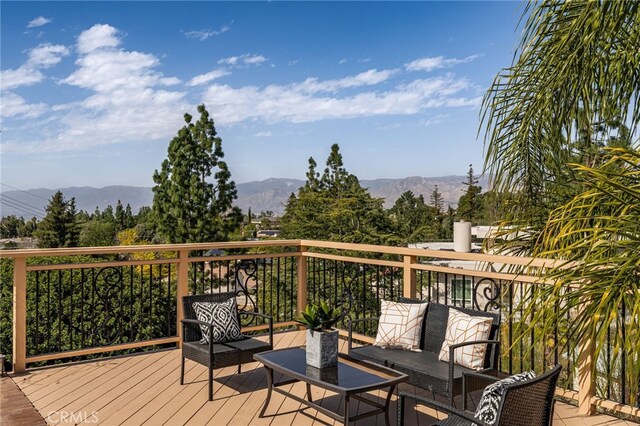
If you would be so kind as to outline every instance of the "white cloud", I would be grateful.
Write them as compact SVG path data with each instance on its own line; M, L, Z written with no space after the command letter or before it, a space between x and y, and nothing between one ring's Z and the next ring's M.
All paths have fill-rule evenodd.
M346 63L347 61L347 59L341 59L338 63L341 65Z
M273 136L271 131L262 131L257 133L253 136L260 137L271 137Z
M117 29L109 25L103 24L96 24L88 30L83 31L78 37L77 42L77 49L80 54L86 54L100 48L114 48L120 45L121 41L118 35Z
M222 69L216 69L207 73L196 76L191 79L187 84L189 86L195 86L205 84L211 81L225 76L231 74L229 71Z
M316 78L307 78L304 82L294 86L295 89L306 93L329 92L335 92L341 89L357 87L371 85L375 85L383 82L390 78L392 75L396 74L398 70L380 70L372 69L353 76L346 77L341 79L328 80L320 81Z
M185 36L189 38L193 38L202 41L204 41L213 36L216 36L224 33L230 30L232 27L225 25L218 30L205 29L207 30L195 30L184 32Z
M28 51L28 58L27 62L16 69L6 69L1 71L0 76L0 85L4 91L41 82L45 78L40 69L46 69L60 62L63 57L69 54L68 48L62 45L42 44Z
M51 22L51 19L41 16L34 19L28 23L27 28L33 28L42 26Z
M446 58L443 56L421 58L405 64L405 69L408 71L426 71L428 72L436 69L452 67L456 65L473 61L483 55L472 55L462 59L454 58Z
M49 134L39 138L37 142L22 144L18 141L9 141L9 150L24 152L70 151L87 149L102 145L142 141L167 140L183 124L182 113L190 109L183 92L166 90L166 86L181 83L178 78L164 75L156 69L160 63L154 55L142 52L128 51L120 47L122 42L116 29L107 25L96 25L78 35L78 50L81 54L75 62L77 69L61 83L88 89L92 93L84 99L72 103L52 106L51 111L57 120L46 129ZM19 99L13 99L16 111L20 106Z
M29 104L27 103L24 98L13 93L4 93L0 100L0 114L2 117L29 118L38 117L46 111L47 107L45 103Z
M2 70L0 74L0 86L3 91L23 86L31 85L39 82L43 80L44 76L39 70L22 66L16 69L10 69Z
M204 95L204 101L216 114L216 122L227 124L237 123L246 120L261 120L268 123L283 122L303 123L329 119L339 119L383 115L409 115L418 113L431 108L473 106L479 105L481 97L465 97L463 93L473 87L467 80L448 75L441 77L415 80L407 84L400 84L388 91L368 91L347 96L323 95L318 92L308 92L304 90L305 83L286 85L272 85L262 88L254 86L247 86L236 89L228 85L211 85ZM324 82L315 80L316 85L323 86ZM334 87L336 83L330 83L326 87ZM349 80L348 78L333 81Z
M63 45L42 44L37 47L30 50L27 66L35 68L48 68L60 62L64 56L69 55L69 49Z
M235 66L239 66L258 65L267 61L267 58L261 55L247 54L242 55L238 56L233 56L225 58L220 59L217 63L221 65Z

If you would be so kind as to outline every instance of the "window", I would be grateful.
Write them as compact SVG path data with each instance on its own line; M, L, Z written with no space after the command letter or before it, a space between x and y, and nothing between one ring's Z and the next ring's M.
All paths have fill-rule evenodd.
M452 278L450 282L451 286L451 298L452 302L456 305L460 305L471 306L472 301L472 297L473 285L471 279L465 277L463 278Z

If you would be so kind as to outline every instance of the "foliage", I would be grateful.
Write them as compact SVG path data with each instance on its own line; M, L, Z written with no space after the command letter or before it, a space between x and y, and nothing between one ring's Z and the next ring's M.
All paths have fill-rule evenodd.
M423 195L416 196L410 191L406 191L397 199L394 205L389 211L390 219L392 226L394 236L398 238L398 245L403 245L423 241L432 241L438 239L439 232L436 218L437 212L435 208L426 204Z
M469 169L466 182L462 182L467 188L464 194L459 199L457 211L457 219L464 220L470 222L475 226L483 216L481 198L480 196L482 189L478 184L478 179L474 174L472 165L469 165Z
M17 217L13 215L2 217L0 224L0 238L16 238L20 236L20 231L24 226L25 222L23 217Z
M307 305L304 311L302 311L300 316L296 321L305 326L310 330L322 332L323 331L329 331L342 319L343 315L340 309L330 307L328 303L324 300L317 303L312 303Z
M555 285L540 285L536 296L524 301L523 311L534 316L533 325L547 329L566 324L567 335L578 340L594 338L596 356L606 354L610 331L613 358L627 357L627 373L636 388L640 369L639 325L640 309L637 266L640 213L637 207L640 196L638 151L634 149L603 149L605 145L629 147L640 117L640 3L624 1L572 2L557 0L527 3L523 36L513 65L497 75L483 102L483 123L486 127L486 164L495 191L510 195L503 199L503 233L517 237L503 242L499 248L512 254L522 253L559 259L561 263L545 272L545 281L553 281ZM621 332L623 323L627 323L626 334ZM571 347L565 339L560 346ZM565 291L568 285L573 285L572 291ZM515 342L522 341L524 333Z
M344 167L338 144L334 144L327 160L327 165L321 177L315 169L317 165L313 158L309 158L309 169L305 186L299 189L297 196L292 193L285 207L285 212L281 220L281 228L285 238L319 239L332 241L380 244L385 242L390 235L390 224L381 199L373 198L366 189L362 188L356 176L348 173Z
M550 212L580 192L572 169L565 166L570 161L580 161L586 164L593 164L593 150L597 148L598 132L614 144L627 136L621 123L635 127L640 117L640 79L637 72L640 65L640 4L636 2L614 1L590 2L567 2L560 0L527 3L524 15L524 32L514 63L497 75L483 102L482 124L486 126L486 167L489 171L493 190L502 193L512 193L512 202L503 206L504 226L523 230L522 238L512 239L507 251L530 254Z
M110 246L115 245L116 233L116 227L114 223L109 221L105 221L97 219L93 219L86 222L81 225L81 228L79 240L79 245L83 247L87 247Z
M201 118L193 124L191 115L184 114L185 124L169 144L167 159L163 161L160 171L155 171L153 178L155 185L153 189L154 194L153 209L157 219L158 231L169 243L220 241L226 240L230 232L234 231L242 221L241 211L231 205L236 197L236 187L226 164L223 160L222 140L218 137L212 120L203 104L197 108ZM215 183L208 182L213 173Z
M604 357L610 344L613 365L622 357L626 358L629 377L633 379L637 388L640 369L640 274L638 268L640 258L640 153L634 150L610 149L606 151L607 159L600 167L575 166L585 190L551 214L537 249L538 256L561 259L563 267L554 268L546 277L555 281L555 285L541 286L540 297L547 302L541 307L528 306L534 314L536 327L542 326L550 333L559 321L567 327L566 337L581 341L590 337L595 340L596 359ZM571 292L562 291L566 286L577 284ZM631 403L638 403L633 395Z
M38 241L39 247L49 248L66 247L74 247L78 245L79 239L79 230L76 221L75 199L66 201L61 191L57 191L52 197L46 209L47 213L43 220L39 224L34 234Z

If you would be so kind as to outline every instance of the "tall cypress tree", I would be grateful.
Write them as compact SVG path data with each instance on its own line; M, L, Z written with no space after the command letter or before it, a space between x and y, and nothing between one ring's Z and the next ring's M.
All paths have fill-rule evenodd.
M153 209L156 217L159 234L171 243L200 242L226 240L230 232L238 228L242 220L240 209L231 205L237 197L237 191L226 163L223 161L222 140L218 137L212 120L203 104L197 107L201 118L193 124L191 115L184 114L185 124L169 144L168 157L163 161L160 171L156 170L153 177L155 184L154 191ZM213 174L213 183L209 181Z

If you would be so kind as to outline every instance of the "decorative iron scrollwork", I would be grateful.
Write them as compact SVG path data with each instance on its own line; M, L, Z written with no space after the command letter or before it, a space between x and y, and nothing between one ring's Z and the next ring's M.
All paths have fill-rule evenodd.
M117 324L120 308L121 300L119 296L121 294L123 283L123 273L120 267L111 266L99 269L98 272L93 275L92 286L96 298L91 315L99 319L99 323L96 323L94 328L91 332L93 344L104 344L109 345L118 341L121 336L121 328Z
M237 262L234 272L235 285L236 287L235 291L238 298L238 310L243 311L258 312L257 300L258 280L257 276L258 270L258 264L257 259L244 259ZM253 316L241 316L243 325L249 325L257 321L257 317ZM250 286L251 281L255 282L255 286Z
M486 312L490 309L499 311L501 306L500 302L501 292L501 283L489 278L483 278L477 282L474 287L474 297L473 299L475 308ZM486 302L482 308L480 306L479 299L480 294ZM479 292L481 285L482 287L481 292Z

